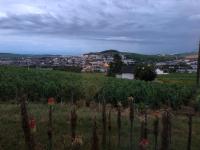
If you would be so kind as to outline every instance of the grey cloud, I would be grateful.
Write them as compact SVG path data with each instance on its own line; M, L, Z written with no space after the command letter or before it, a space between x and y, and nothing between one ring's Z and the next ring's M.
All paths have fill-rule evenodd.
M191 41L198 37L200 33L199 27L200 19L199 20L200 9L197 7L200 2L195 0L165 0L161 1L149 0L126 0L122 1L114 0L98 0L94 1L90 0L85 1L73 0L75 1L64 0L56 1L50 0L48 4L41 0L36 2L34 5L30 2L21 1L21 3L25 3L23 6L29 10L29 14L19 10L15 14L15 10L3 9L3 13L8 15L3 17L0 16L0 31L3 30L3 35L7 30L11 34L19 36L26 34L27 35L39 35L51 37L84 39L93 40L97 40L108 41L116 42L139 43L140 45L148 43L152 43L152 45L156 43L174 43L182 41L186 41L190 46ZM35 13L33 12L41 9L43 13ZM27 4L34 7L26 7ZM3 5L9 4L4 1ZM1 12L1 4L0 6L0 10ZM14 5L13 7L18 7Z

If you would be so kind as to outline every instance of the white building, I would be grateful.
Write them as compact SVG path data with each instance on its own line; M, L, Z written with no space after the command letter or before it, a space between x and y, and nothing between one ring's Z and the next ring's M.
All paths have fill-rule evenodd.
M162 70L157 68L156 70L156 74L158 75L162 75L167 74L169 73L166 73Z
M127 79L131 80L135 79L134 72L133 74L134 70L134 67L130 65L131 66L123 66L122 69L122 73L121 74L117 74L116 77L117 78L123 79Z

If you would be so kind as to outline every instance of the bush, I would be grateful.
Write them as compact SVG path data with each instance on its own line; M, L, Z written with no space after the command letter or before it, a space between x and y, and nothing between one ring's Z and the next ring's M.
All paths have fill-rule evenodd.
M108 76L115 76L117 74L121 73L121 71L123 63L121 59L121 56L119 54L115 54L114 57L114 58L113 62L110 63L110 67L108 71Z
M135 73L135 78L138 79L146 81L152 81L156 78L156 74L157 75L155 71L155 67L153 65L141 64L139 66L138 64L135 68L134 75Z

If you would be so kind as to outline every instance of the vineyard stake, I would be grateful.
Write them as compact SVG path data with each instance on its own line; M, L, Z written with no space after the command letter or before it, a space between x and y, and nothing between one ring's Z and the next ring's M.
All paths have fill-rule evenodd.
M77 116L75 106L74 106L73 110L71 112L71 137L72 143L73 141L76 137L76 132L77 120Z
M53 106L55 103L55 99L54 98L50 98L48 99L49 111L49 118L48 133L48 142L49 140L48 149L51 150L52 150L52 146L53 146L52 142L52 138L53 134L52 135L53 130L52 132L53 129L52 124L53 124L52 119L52 112Z
M128 98L129 102L129 108L130 106L129 110L130 108L129 112L130 126L130 149L132 150L133 148L133 127L134 113L133 98L132 96Z
M155 139L154 143L155 141L154 146L154 150L158 150L158 141L159 127L159 120L158 116L156 116L154 122L154 141Z
M187 150L191 150L191 146L192 136L192 114L188 114L188 137Z
M108 128L109 134L108 145L108 149L110 150L111 148L111 109L109 110L108 121Z
M117 109L117 120L118 134L118 147L120 150L121 146L121 104L119 101Z
M99 141L97 133L97 129L96 116L94 119L93 128L92 141L92 143L91 150L99 150Z
M144 118L145 116L144 129L144 138L147 139L148 137L148 133L147 120L147 109L145 107L145 114Z
M48 133L49 147L48 146L49 150L52 150L52 106L49 106L49 124Z
M27 96L23 95L21 101L21 114L22 122L22 126L24 133L25 138L25 142L27 146L27 149L30 150L35 150L35 144L33 136L31 133L31 130L29 124L29 118L26 105L26 97Z
M107 122L106 119L107 121L106 116L106 107L105 100L103 100L102 111L102 123L103 127L102 140L102 148L105 149L106 149L106 128L107 124L106 126Z
M171 134L171 124L170 115L168 110L165 110L165 111L162 116L162 127L163 125L161 136L161 149L164 150L169 150L170 146L170 142L171 136L170 138Z

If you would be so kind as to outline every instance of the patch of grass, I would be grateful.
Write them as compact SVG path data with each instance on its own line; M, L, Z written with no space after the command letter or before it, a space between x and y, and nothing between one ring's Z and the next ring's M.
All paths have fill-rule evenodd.
M190 85L195 85L196 81L196 74L194 73L188 74L190 73L170 73L172 74L163 75L159 75L157 78L157 80L162 81L164 83L173 83L177 84Z
M25 150L25 146L22 128L21 129L21 124L20 109L18 105L14 104L0 104L0 149L5 150ZM65 105L56 104L53 113L53 142L54 150L64 150L64 143L69 146L70 140L70 114L71 106L64 104ZM82 107L77 110L78 118L77 131L77 135L80 135L83 140L82 150L89 150L91 145L92 127L93 122L92 118L96 115L97 119L98 133L100 141L99 145L101 145L102 129L102 124L101 113L97 109ZM37 132L35 133L35 137L37 145L37 150L43 149L47 149L48 139L47 133L48 127L48 106L45 104L29 104L28 107L29 113L35 116L37 124ZM185 149L187 144L188 121L186 116L173 116L172 121L172 149L176 150ZM125 110L122 114L122 120L121 149L125 150L129 149L129 138L130 124L128 115ZM193 120L192 146L192 150L199 150L200 145L199 140L200 142L200 117L194 117ZM116 110L112 109L112 118L111 143L112 149L117 149L117 117ZM135 148L137 149L138 147L140 131L140 122L138 118L134 122L134 133L133 131ZM153 134L149 134L150 144L150 149L153 149ZM152 130L153 126L152 117L150 117L148 123L148 128ZM159 137L159 143L160 141L160 135Z

